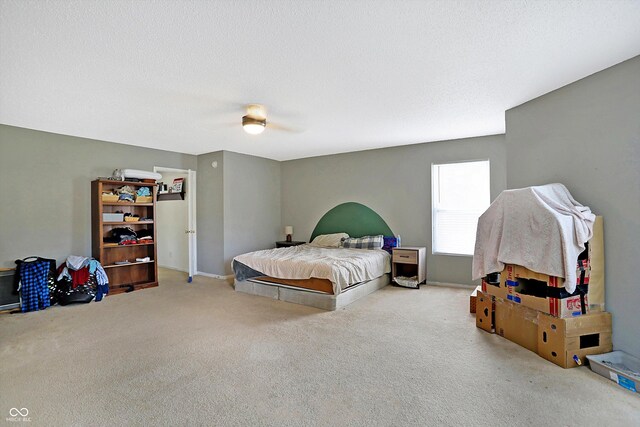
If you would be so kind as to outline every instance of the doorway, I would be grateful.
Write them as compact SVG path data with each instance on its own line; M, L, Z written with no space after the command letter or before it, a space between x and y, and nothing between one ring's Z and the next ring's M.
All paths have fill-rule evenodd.
M194 275L197 270L195 202L196 204L196 172L192 170L187 170L156 166L153 171L162 174L161 185L158 190L158 199L156 203L157 215L157 235L159 243L157 249L158 267L181 271L188 273L188 282L191 282Z

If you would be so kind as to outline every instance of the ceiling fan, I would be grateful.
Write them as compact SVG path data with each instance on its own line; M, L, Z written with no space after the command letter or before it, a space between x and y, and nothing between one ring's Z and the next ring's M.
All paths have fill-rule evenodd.
M299 131L266 121L266 108L260 104L250 104L246 106L246 114L242 118L242 125L245 132L254 135L262 133L268 125L269 128L290 132L297 132Z
M263 105L257 104L249 104L247 107L247 114L242 117L242 125L244 130L248 133L254 135L259 134L263 132L267 124L266 119L266 110Z

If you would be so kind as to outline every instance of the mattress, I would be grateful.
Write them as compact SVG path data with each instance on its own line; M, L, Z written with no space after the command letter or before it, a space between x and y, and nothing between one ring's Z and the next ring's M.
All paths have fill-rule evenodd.
M306 244L292 247L264 250L241 255L235 257L232 265L237 279L242 280L264 276L276 279L298 280L311 279L321 279L328 280L331 284L334 295L338 295L341 291L354 284L374 279L391 272L390 254L380 249L355 249L318 247ZM242 265L247 267L248 271L242 271Z

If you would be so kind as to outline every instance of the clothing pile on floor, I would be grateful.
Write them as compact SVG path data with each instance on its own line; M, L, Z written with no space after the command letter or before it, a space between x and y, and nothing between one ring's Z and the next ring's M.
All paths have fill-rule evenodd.
M72 291L84 287L85 293L88 294L94 293L96 303L101 301L104 295L108 294L108 278L100 262L92 258L72 255L68 257L65 263L58 267L57 274L57 282L65 281L70 282L70 287ZM95 277L95 287L91 282L92 276Z
M21 311L25 312L42 310L54 304L65 305L78 302L87 303L94 300L98 303L109 291L108 278L100 262L92 258L77 256L71 256L56 269L55 260L38 257L31 257L20 260L16 260L17 268L14 291L20 294L21 300Z

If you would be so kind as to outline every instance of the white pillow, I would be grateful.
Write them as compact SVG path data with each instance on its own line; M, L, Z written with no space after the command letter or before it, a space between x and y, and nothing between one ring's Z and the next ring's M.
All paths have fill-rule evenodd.
M339 247L342 239L345 238L349 238L349 235L346 233L333 233L335 234L319 235L310 243L311 246L322 247Z

